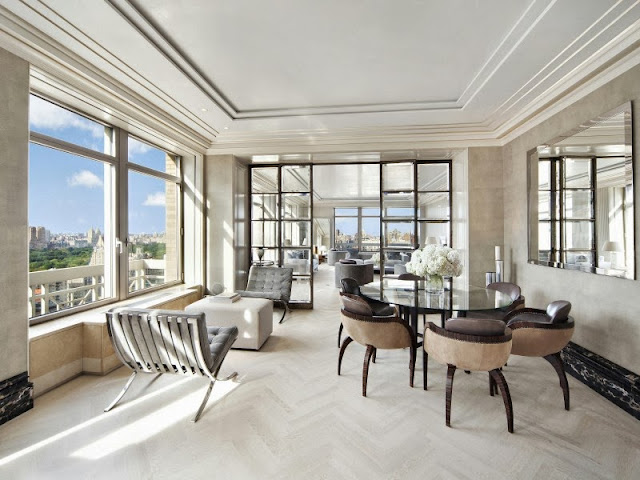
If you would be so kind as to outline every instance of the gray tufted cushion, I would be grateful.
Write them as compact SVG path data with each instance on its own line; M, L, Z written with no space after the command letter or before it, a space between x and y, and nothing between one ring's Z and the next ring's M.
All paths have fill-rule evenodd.
M505 323L499 320L494 319L472 318L453 318L448 320L445 324L445 330L468 335L491 336L497 336L504 335L505 329Z
M259 266L252 266L250 270L248 282L246 290L237 292L242 296L260 298L264 298L289 302L291 293L293 270L292 268L263 267Z
M517 300L521 295L521 290L519 286L515 284L507 282L496 282L488 284L486 288L495 290L507 295L509 295L512 300Z
M567 321L571 308L571 303L567 301L559 300L550 303L546 309L546 313L551 323L562 323Z
M208 366L212 372L215 372L234 342L238 336L238 328L234 326L232 327L207 327L207 331L209 344L209 349L211 353L211 358L210 363Z

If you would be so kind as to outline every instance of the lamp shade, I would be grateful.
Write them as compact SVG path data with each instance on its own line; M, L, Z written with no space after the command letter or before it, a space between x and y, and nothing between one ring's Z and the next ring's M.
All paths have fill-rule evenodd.
M436 238L437 237L432 236L428 236L426 240L426 244L437 244L438 242Z
M622 252L623 250L621 243L616 241L606 241L603 246L603 251L614 252Z

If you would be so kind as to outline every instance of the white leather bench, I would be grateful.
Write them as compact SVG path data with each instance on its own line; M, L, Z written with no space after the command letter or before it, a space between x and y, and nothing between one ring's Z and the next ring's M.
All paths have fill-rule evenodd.
M238 338L231 348L259 350L273 330L273 301L266 299L244 297L233 303L229 303L213 300L214 297L206 297L187 306L184 310L193 313L204 311L207 325L212 326L227 327L234 326L238 327Z

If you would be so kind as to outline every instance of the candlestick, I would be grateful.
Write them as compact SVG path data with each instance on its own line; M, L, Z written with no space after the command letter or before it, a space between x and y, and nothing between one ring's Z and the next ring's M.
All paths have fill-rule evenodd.
M496 282L502 282L503 280L503 274L504 262L501 260L496 260Z

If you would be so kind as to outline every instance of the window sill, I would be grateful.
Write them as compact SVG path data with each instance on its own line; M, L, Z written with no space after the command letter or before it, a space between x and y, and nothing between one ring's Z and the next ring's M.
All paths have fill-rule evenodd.
M199 289L199 286L187 286L183 284L137 296L123 301L112 303L81 312L72 314L34 325L29 327L29 340L35 339L75 327L80 324L89 324L98 325L106 323L105 313L112 308L128 306L134 306L140 308L152 308L158 304L167 302L191 294L195 290Z

